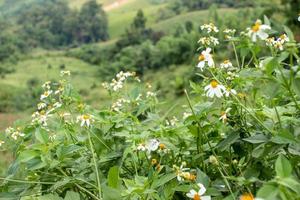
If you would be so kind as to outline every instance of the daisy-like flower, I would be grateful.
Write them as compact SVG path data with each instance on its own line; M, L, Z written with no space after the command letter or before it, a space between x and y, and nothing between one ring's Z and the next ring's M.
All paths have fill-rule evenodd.
M202 196L205 194L206 190L206 189L203 184L199 183L197 184L199 188L198 193L196 190L192 189L188 192L190 193L185 194L188 195L186 196L194 200L211 200L211 196Z
M154 97L156 97L156 93L149 91L148 91L146 95L147 98Z
M298 20L300 23L300 12L298 15Z
M228 86L224 92L225 96L228 97L231 95L236 95L237 94L236 90L232 89L229 87Z
M0 140L0 148L5 142L1 140Z
M212 23L208 23L210 24L202 24L204 25L200 26L201 30L205 30L208 32L206 33L215 32L215 33L219 32L218 28Z
M203 45L208 46L212 45L215 46L219 44L219 40L216 38L212 36L208 36L210 37L203 37L199 39L198 43L201 43Z
M41 95L40 100L42 100L46 98L50 95L52 94L52 90L47 90L49 91L46 91Z
M182 162L181 166L179 167L175 165L173 165L173 167L176 171L177 180L180 181L178 182L184 181L184 175L186 176L188 176L184 174L186 173L190 173L185 171L191 170L188 168L186 168L186 162Z
M61 103L57 102L53 104L53 107L55 108L59 108L63 105Z
M283 35L279 35L281 36L277 39L279 40L283 43L287 42L291 41L290 40L286 34L281 34Z
M263 40L267 39L268 35L268 33L266 33L266 31L271 29L272 28L268 25L262 24L262 21L261 20L257 20L253 26L252 25L251 29L247 29L250 31L248 33L251 38L253 42L256 42L258 37L259 38L262 40Z
M137 147L138 152L139 151L143 151L143 152L147 150L146 145L144 143L140 143Z
M214 98L212 97L217 96L219 98L223 96L223 92L226 90L224 86L220 84L215 80L212 80L210 84L205 87L204 90L206 91L206 95L211 98Z
M20 137L24 137L25 135L25 134L21 132L20 128L17 128L11 135L11 137L15 140L19 139L17 138Z
M261 198L254 198L254 196L250 193L244 193L246 194L242 194L239 198L239 200L264 200Z
M159 147L160 142L159 141L158 139L151 139L147 142L146 147L146 149L151 152L152 151L156 151Z
M235 29L226 29L223 31L225 34L225 39L231 39L234 35L236 31Z
M228 60L224 60L220 65L221 68L225 68L226 69L234 67L233 66L231 62L229 61L231 60L226 59Z
M42 86L42 88L50 90L51 86L51 82L50 81L46 81Z
M41 110L47 107L47 104L43 102L41 102L37 104L38 110Z
M202 70L200 71L203 71L203 67L204 69L206 62L209 67L213 67L214 66L214 62L211 53L210 55L211 49L212 48L207 48L206 50L202 51L198 59L199 61L198 65L196 66Z
M89 127L94 120L93 119L91 115L85 114L83 115L81 115L77 117L77 122L80 122L80 126L82 127L85 126Z
M225 112L224 110L221 114L221 118L220 116L219 120L222 120L223 123L226 123L228 118L227 116L231 109L232 108L227 108Z

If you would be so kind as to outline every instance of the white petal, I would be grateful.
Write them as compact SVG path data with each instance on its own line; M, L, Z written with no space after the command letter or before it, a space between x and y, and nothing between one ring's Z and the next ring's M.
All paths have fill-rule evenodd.
M81 127L84 126L85 122L86 121L82 120L81 125Z
M201 69L202 72L205 65L205 61L200 61L197 66L197 67Z
M262 31L260 31L259 30L258 35L262 40L264 40L268 38L268 34Z
M211 200L211 197L209 196L201 196L201 200Z
M197 193L193 188L192 191L191 189L189 193L187 193L187 196L190 198L194 198L195 194L197 194Z
M211 87L211 85L207 85L204 89L205 91L210 89Z
M214 64L214 62L212 58L211 58L207 60L209 68L210 66L211 68Z
M198 194L201 196L206 192L206 189L204 185L200 183L197 184L199 188Z
M270 29L272 28L268 25L261 25L260 28L261 30L265 30Z
M256 42L257 39L255 38L257 37L256 34L257 33L253 33L252 37L252 41L255 42Z

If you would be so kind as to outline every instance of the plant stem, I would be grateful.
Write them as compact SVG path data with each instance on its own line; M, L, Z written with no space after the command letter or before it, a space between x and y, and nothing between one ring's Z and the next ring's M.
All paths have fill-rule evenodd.
M232 40L232 45L234 50L236 61L239 69L241 69L240 65L239 60L236 49L234 42Z
M87 133L88 131L88 137L91 150L93 161L95 169L95 170L97 181L98 186L99 198L102 199L101 188L101 184L99 174L97 162L95 157L95 153L93 145L91 138L90 132L88 129Z

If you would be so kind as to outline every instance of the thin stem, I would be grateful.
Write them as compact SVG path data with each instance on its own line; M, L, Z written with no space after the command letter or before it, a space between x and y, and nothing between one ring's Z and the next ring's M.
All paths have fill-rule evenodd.
M57 182L42 182L34 181L30 181L15 179L4 178L0 177L0 180L19 183L35 184L39 184L52 185L56 183Z
M95 169L95 170L97 181L98 186L99 198L102 199L101 188L101 184L99 174L97 162L95 157L95 153L93 145L91 138L90 131L88 131L88 137L91 150L93 161Z
M241 69L240 65L239 60L236 49L234 42L232 40L232 45L234 50L236 61L239 69Z
M292 91L288 82L282 71L280 67L278 67L279 70L283 79L284 83L286 88L290 94L290 97L291 95L293 102L294 100L295 105L299 111L300 109L300 107L294 95L293 91Z
M197 141L197 152L199 155L200 151L200 126L201 128L200 122L199 124L197 119L198 126L197 133L197 139L196 137ZM193 108L192 109L191 101L188 94L186 90L184 90L184 92L186 96L189 106L194 116L195 118L196 116L196 115Z

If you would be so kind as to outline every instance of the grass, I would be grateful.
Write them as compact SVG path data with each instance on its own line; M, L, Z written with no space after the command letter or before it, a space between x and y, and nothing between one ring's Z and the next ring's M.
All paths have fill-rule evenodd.
M128 28L133 20L136 14L139 9L142 9L147 19L147 25L150 26L156 23L155 21L156 19L155 17L158 10L166 6L166 4L165 3L159 4L153 4L148 0L128 0L130 1L126 4L125 4L120 7L115 9L108 12L109 28L109 33L111 38L115 38L118 37L125 32L126 28Z

